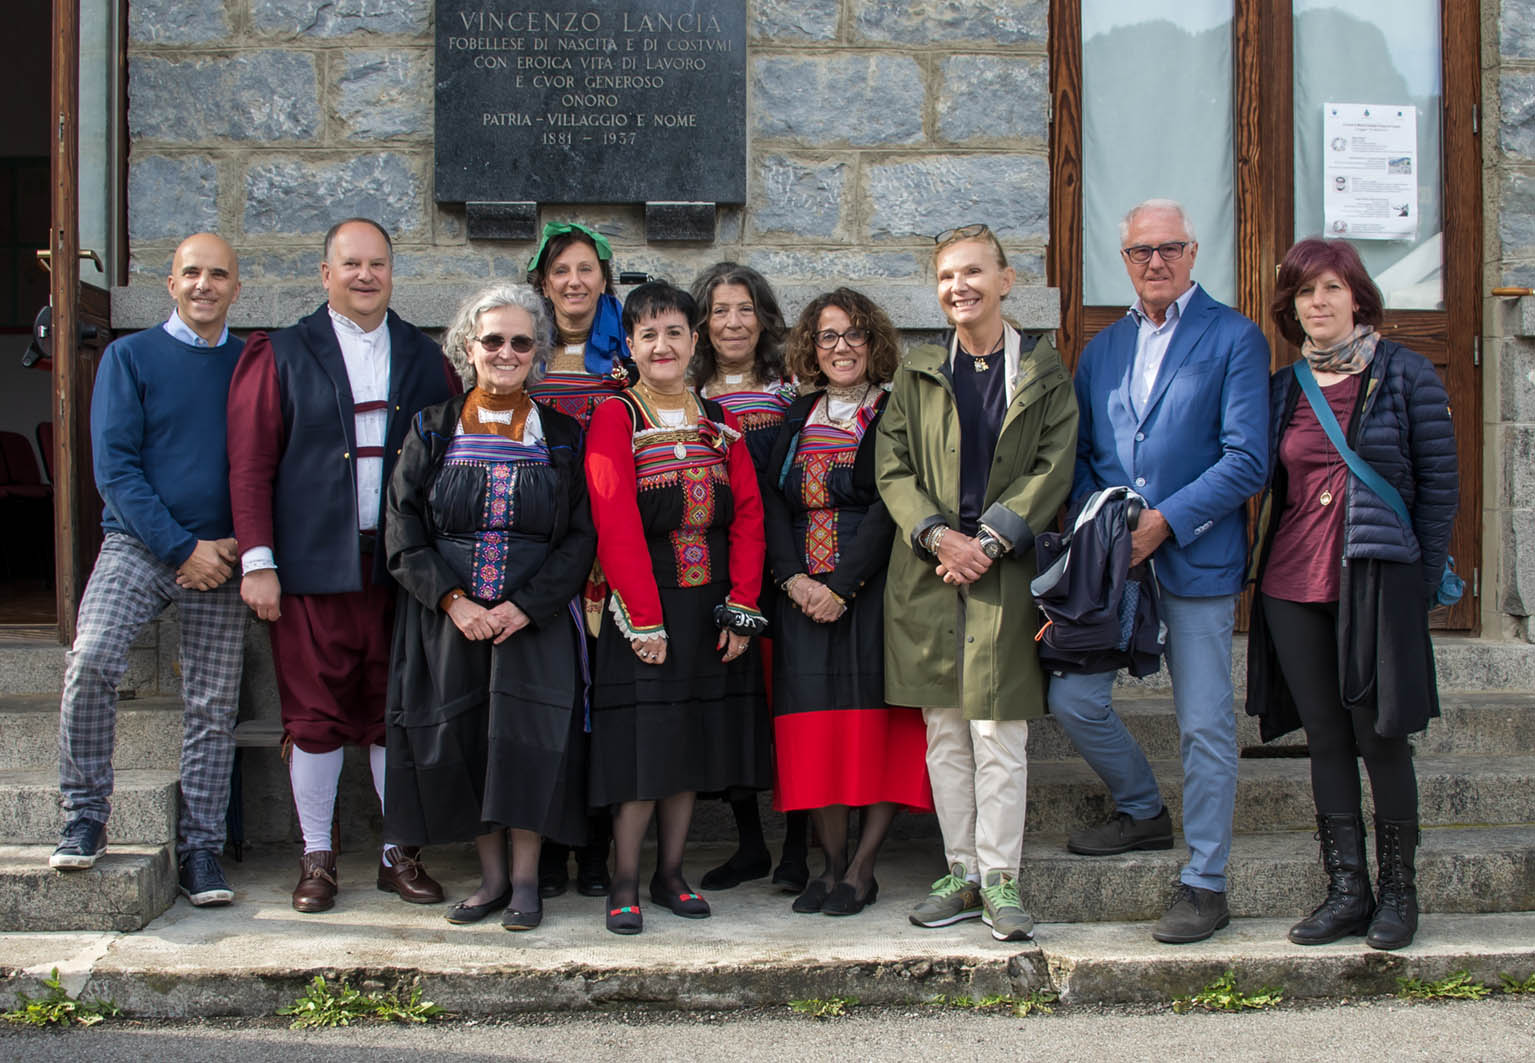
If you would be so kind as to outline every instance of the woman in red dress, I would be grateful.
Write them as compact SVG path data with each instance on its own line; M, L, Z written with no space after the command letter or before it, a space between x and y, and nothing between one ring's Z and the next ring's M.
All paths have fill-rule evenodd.
M622 313L639 377L633 388L596 409L588 438L586 469L601 564L610 584L596 647L592 702L590 804L614 807L615 864L606 926L616 934L640 932L639 865L643 836L654 813L657 820L657 865L649 886L650 900L685 918L704 918L711 909L683 878L681 862L697 791L767 788L771 774L759 655L751 639L767 626L757 607L764 564L761 500L755 471L733 415L687 388L686 371L694 349L693 302L688 293L665 283L649 283L632 292Z
M880 847L900 807L932 811L932 798L925 767L925 727L920 710L886 706L883 669L883 592L895 526L878 494L874 470L875 432L899 358L898 335L887 317L871 300L856 291L841 288L816 298L803 311L789 341L789 367L802 382L816 387L790 407L769 464L772 488L765 495L766 531L773 578L780 588L775 627L774 727L777 752L776 801L782 809L810 809L826 856L825 870L792 903L795 912L852 916L877 899L875 864ZM850 860L847 851L851 807L861 807L859 842Z

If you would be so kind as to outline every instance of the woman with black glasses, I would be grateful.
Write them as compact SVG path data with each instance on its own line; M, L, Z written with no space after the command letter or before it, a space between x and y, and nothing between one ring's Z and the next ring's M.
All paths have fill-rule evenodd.
M485 289L462 305L446 338L446 353L470 392L420 412L407 436L389 488L386 530L389 569L402 588L394 635L388 702L386 816L390 836L412 846L475 839L481 865L481 885L446 915L452 923L471 923L504 908L502 924L507 930L530 930L542 921L537 872L541 837L580 844L586 828L584 635L577 598L595 556L595 539L582 468L581 427L573 418L533 403L526 386L540 376L549 354L543 301L527 286L509 285Z

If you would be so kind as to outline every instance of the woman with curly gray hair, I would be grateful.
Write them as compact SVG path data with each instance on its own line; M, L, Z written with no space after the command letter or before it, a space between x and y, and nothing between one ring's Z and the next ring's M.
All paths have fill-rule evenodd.
M446 338L446 353L470 391L418 414L396 464L388 493L386 531L389 570L403 588L394 633L387 711L386 822L407 845L476 840L483 875L478 889L446 915L452 923L471 923L501 909L506 930L530 930L542 920L537 871L542 836L579 844L585 836L584 630L577 598L595 556L595 539L582 468L581 427L573 417L534 404L525 389L547 363L549 332L541 296L523 284L486 288L462 305Z

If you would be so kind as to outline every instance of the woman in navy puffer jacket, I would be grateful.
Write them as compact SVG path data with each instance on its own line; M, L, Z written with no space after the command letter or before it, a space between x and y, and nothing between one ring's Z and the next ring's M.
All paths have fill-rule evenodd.
M1303 725L1308 739L1319 842L1330 885L1322 903L1288 933L1296 944L1319 944L1360 933L1373 948L1396 949L1411 943L1417 925L1414 857L1419 835L1416 780L1407 737L1440 713L1427 615L1444 564L1458 497L1457 460L1446 391L1429 360L1379 335L1383 300L1351 244L1313 237L1292 246L1280 269L1271 311L1282 335L1298 344L1350 446L1400 494L1412 519L1405 525L1389 503L1352 474L1322 428L1290 365L1271 378L1271 481L1262 498L1252 576L1258 584L1249 635L1247 712L1260 716L1265 741ZM1365 854L1358 757L1369 772L1375 807L1378 897L1372 894Z

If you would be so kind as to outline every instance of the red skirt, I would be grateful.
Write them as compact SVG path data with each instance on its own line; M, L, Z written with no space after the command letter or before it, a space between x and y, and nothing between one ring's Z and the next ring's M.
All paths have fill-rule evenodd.
M890 801L913 811L932 812L933 800L926 765L926 734L921 709L885 707L881 708L793 712L774 718L776 757L774 806L782 811L828 807L832 805L863 806Z

